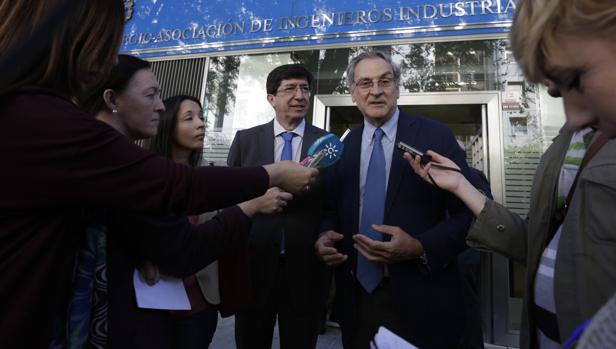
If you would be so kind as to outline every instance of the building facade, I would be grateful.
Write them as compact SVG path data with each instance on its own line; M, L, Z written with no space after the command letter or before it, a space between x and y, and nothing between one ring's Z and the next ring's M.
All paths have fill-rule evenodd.
M513 58L507 38L518 0L439 1L435 0L304 0L247 0L229 1L181 0L126 0L126 27L121 51L150 60L162 86L164 97L183 92L199 97L203 103L206 121L204 156L209 162L225 162L234 132L272 120L274 114L266 99L265 82L268 72L280 64L302 63L315 75L309 122L339 135L362 122L344 82L344 72L351 58L365 49L387 50L402 67L399 107L446 123L465 145L469 164L484 171L490 180L495 199L523 216L528 211L531 183L539 158L564 123L564 113L561 101L549 97L545 87L528 83ZM482 257L482 303L486 344L495 347L516 347L520 320L521 299L524 288L523 268L500 256L486 253Z

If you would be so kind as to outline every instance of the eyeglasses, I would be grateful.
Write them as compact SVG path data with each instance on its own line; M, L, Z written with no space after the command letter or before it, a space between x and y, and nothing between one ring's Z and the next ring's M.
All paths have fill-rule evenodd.
M277 90L277 93L285 95L294 95L299 90L302 94L307 96L311 94L310 87L307 85L286 85Z
M361 80L354 83L356 87L360 89L361 91L365 92L373 88L375 84L375 80L377 86L383 89L386 89L392 87L395 81L393 78L382 78L374 80L368 79L367 78Z

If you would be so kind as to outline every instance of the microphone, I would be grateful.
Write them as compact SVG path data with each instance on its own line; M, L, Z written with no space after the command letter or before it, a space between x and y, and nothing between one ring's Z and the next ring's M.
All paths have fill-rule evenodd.
M311 168L324 168L332 165L341 158L343 152L344 146L340 139L333 134L330 133L319 138L311 145L307 153L309 155L300 162L301 165Z

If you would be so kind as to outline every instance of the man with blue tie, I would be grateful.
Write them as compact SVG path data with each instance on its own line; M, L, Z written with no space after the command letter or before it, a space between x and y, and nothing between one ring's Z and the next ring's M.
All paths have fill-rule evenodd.
M253 220L249 241L250 269L256 301L255 307L236 313L235 332L237 348L271 348L274 325L278 319L281 348L315 348L318 334L319 317L324 313L327 275L327 269L313 253L313 246L319 234L320 222L322 218L323 193L319 179L302 194L295 196L280 214L256 216ZM245 130L238 131L233 141L228 158L228 166L251 166L287 160L298 162L305 157L308 149L315 140L327 133L323 130L308 124L305 119L310 103L312 74L300 64L281 65L271 71L266 81L267 99L275 112L275 118L270 122Z
M461 287L456 264L457 255L466 248L465 237L472 218L464 204L448 193L426 183L409 168L395 144L400 140L421 150L438 149L456 162L465 174L468 170L464 156L451 131L442 124L403 112L398 108L400 69L385 52L367 51L352 59L346 72L347 83L353 99L364 118L363 126L351 131L345 141L345 152L326 177L329 207L322 225L322 234L315 246L317 255L328 265L336 266L336 292L335 311L341 322L344 348L367 348L379 326L384 326L421 348L457 348L463 327L463 310L461 302Z

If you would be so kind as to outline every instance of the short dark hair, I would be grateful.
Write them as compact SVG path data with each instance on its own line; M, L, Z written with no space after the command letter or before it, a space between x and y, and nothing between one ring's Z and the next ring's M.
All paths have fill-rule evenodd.
M187 95L175 95L164 100L163 102L166 110L162 113L161 113L156 136L152 138L149 147L151 151L159 155L172 159L172 146L174 142L174 137L177 124L178 112L179 114L181 103L187 100L193 101L198 104L201 109L203 109L201 102L197 98ZM195 167L200 165L202 158L202 149L191 152L188 159L189 165Z
M305 67L300 64L287 64L278 67L272 70L267 77L266 86L267 93L272 95L276 95L277 91L280 86L282 80L296 78L305 78L307 81L309 86L311 86L313 80L313 76Z
M135 74L142 69L151 69L150 63L146 61L136 57L128 55L120 54L117 62L113 67L108 75L96 87L89 91L84 95L80 104L83 110L95 114L105 109L106 105L103 98L104 90L111 89L120 94L125 89Z

